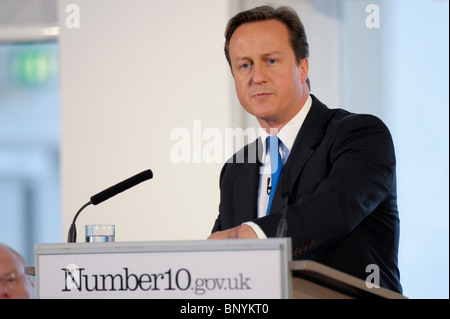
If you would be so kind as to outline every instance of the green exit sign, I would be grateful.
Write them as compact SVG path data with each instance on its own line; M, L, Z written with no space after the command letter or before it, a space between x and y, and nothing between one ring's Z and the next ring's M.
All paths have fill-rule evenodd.
M54 55L47 51L31 48L28 49L18 50L10 57L10 69L12 78L16 83L31 86L36 86L45 84L51 81L54 77L56 73L56 61Z

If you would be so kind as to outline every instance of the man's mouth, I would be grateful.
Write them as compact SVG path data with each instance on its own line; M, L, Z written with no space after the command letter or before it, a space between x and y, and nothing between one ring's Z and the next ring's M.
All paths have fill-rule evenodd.
M263 98L268 96L274 93L270 92L256 92L252 94L251 97L259 98Z

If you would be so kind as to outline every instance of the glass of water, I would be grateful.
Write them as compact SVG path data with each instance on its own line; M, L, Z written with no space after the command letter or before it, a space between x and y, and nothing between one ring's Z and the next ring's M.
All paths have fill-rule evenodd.
M100 224L96 225L86 225L85 228L85 234L86 242L115 242L115 225L109 225Z

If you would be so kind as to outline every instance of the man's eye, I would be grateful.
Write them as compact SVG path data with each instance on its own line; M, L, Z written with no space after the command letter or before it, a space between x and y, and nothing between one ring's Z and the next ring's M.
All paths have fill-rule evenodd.
M242 69L246 69L250 67L250 63L243 63L245 64L241 64L240 68Z
M268 61L268 64L274 64L278 61L275 59L268 59L267 63Z

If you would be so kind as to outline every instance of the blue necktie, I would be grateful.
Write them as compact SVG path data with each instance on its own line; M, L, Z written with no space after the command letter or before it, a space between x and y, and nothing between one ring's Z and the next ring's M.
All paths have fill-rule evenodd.
M282 161L281 156L279 150L279 140L277 136L268 136L267 139L269 146L269 151L271 166L271 187L269 197L269 202L267 207L267 211L266 215L269 214L272 202L275 192L278 181L281 173L282 165Z

